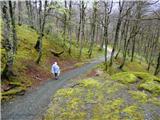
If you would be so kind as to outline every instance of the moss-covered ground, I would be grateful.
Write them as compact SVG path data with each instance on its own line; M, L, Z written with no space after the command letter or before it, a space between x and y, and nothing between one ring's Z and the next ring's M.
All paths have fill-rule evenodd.
M38 54L34 47L36 43L38 37L38 33L33 29L26 25L22 25L20 26L16 26L17 31L18 43L18 47L17 52L14 57L13 71L16 76L12 77L9 81L3 80L1 81L2 89L2 99L10 98L12 95L20 93L20 92L25 90L29 87L33 88L41 84L46 80L50 79L52 76L51 72L50 74L51 65L56 61L57 61L61 68L62 72L73 68L78 67L86 63L88 58L87 50L87 46L84 46L81 59L79 59L79 47L76 46L76 44L75 40L73 40L72 45L72 51L70 55L68 52L69 41L66 41L66 46L62 48L62 37L59 35L47 35L45 34L43 38L43 44L42 57L41 61L39 65L36 64L36 60L38 56ZM2 72L5 66L5 50L1 45L1 72ZM98 46L94 46L93 54L92 58L95 58L94 57L102 54L102 52L98 51ZM55 57L49 50L53 50L57 52L62 51L66 51L59 57ZM3 37L1 42L3 45Z
M159 120L160 116L160 95L159 88L160 84L159 82L160 78L157 77L146 71L145 65L137 62L130 63L128 62L125 66L123 70L118 69L119 64L119 60L114 62L113 67L108 69L108 72L104 71L104 65L102 64L96 68L85 75L79 77L72 80L66 85L62 89L58 90L54 96L50 105L44 116L44 120L104 120L141 120L148 119ZM101 71L100 74L97 74L96 71Z

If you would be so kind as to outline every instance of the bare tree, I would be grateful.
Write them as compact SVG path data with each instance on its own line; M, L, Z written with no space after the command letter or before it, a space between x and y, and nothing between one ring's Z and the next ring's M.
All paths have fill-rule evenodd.
M42 41L44 34L44 29L46 20L47 12L46 14L47 10L47 0L45 0L44 8L44 12L42 16L42 1L39 1L39 23L40 27L38 39L36 43L35 48L38 52L38 57L36 61L36 63L40 64L38 63L40 62L42 55Z
M86 14L85 16L85 10L87 6L87 3L85 6L84 1L81 1L80 6L81 19L80 17L81 20L80 25L81 30L80 28L80 36L79 34L80 38L80 48L79 57L81 57L83 46L84 41L85 37L84 29L85 27L85 18Z
M16 32L15 19L14 10L12 6L12 2L10 0L9 3L9 10L11 21L11 26L13 37L13 52L16 53L17 49L17 36Z
M118 40L119 32L122 20L122 13L124 5L124 0L123 1L119 0L119 14L117 23L116 28L114 40L113 47L111 54L110 63L109 65L112 66L113 62L114 53L116 48L116 45Z
M93 47L95 40L95 29L97 21L97 16L98 2L96 1L94 1L93 6L93 11L91 21L91 33L90 46L88 51L89 55L89 58L91 58Z
M71 29L72 25L72 19L71 21L72 13L72 0L70 0L69 5L69 16L68 20L69 24L68 26L69 36L69 51L68 49L69 54L71 54L71 50L72 42L72 27Z

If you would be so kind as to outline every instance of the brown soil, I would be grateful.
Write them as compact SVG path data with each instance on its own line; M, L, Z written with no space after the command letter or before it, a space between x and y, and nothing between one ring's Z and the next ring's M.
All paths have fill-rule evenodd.
M24 63L27 64L27 68L26 73L28 77L32 79L32 84L31 88L35 88L40 85L41 85L46 81L50 79L53 79L54 77L52 73L51 74L50 69L53 63L56 62L57 62L60 67L61 71L61 75L62 74L67 71L71 70L75 68L74 64L77 62L70 59L71 60L65 60L61 58L53 57L49 59L48 60L47 62L48 66L46 67L50 67L49 70L42 69L42 67L40 67L37 65L36 64L34 61L29 61L29 63Z
M32 84L29 89L33 89L36 88L41 85L45 83L46 81L54 78L53 74L50 71L51 67L54 62L57 62L60 67L61 71L61 74L66 73L64 72L77 68L73 65L79 61L76 61L71 59L67 59L67 60L63 58L59 57L55 57L53 56L49 58L46 62L47 66L45 66L45 70L43 65L41 65L41 62L38 66L35 62L36 61L29 60L22 62L27 66L25 66L26 68L21 71L19 71L19 75L23 75L22 74L26 76L30 81L31 79ZM11 87L13 86L10 86L8 81L7 81L2 85L1 86L1 91L7 91L13 88Z
M85 76L88 77L92 77L96 76L96 72L97 73L95 69L91 71Z

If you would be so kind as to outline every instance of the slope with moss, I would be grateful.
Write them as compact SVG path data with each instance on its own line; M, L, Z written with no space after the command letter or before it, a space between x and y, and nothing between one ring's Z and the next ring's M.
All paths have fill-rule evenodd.
M51 65L56 61L57 61L61 68L62 72L80 66L75 66L74 64L78 63L82 65L84 65L81 63L85 63L88 58L87 57L87 45L84 49L83 53L84 55L80 61L78 57L79 51L79 50L73 42L72 47L72 52L70 56L68 53L68 49L67 42L65 47L61 47L63 46L61 45L62 41L61 36L52 35L44 35L43 39L42 52L42 57L41 61L39 65L35 63L36 60L38 56L38 54L34 48L36 42L38 37L38 32L26 25L22 25L20 26L16 26L17 35L18 39L18 48L17 52L14 57L14 61L13 70L16 76L12 77L9 81L3 80L2 81L2 98L6 98L10 96L11 95L16 94L27 89L30 85L34 87L42 83L52 77L50 70ZM1 48L1 73L3 69L4 69L6 60L5 59L5 50L2 46ZM61 57L56 57L51 53L51 49L57 52L63 51L65 52L59 56ZM93 57L100 55L102 53L98 51L98 47L96 46L93 53ZM3 41L3 37L1 42L2 43Z
M159 87L159 78L153 75L145 70L144 64L140 64L136 62L130 63L128 62L125 66L124 72L116 67L120 65L118 61L114 63L114 67L108 69L114 71L104 71L104 64L99 65L94 69L99 69L104 72L100 73L102 74L98 74L94 71L100 71L98 70L93 70L85 75L80 77L73 80L67 85L63 88L57 91L53 98L48 110L46 112L44 116L45 120L52 120L57 119L66 120L64 119L73 120L77 119L82 120L89 120L87 119L96 120L132 120L153 119L158 120L160 116L160 98L159 100L160 95L158 85ZM149 84L148 82L152 83L157 82L154 84Z

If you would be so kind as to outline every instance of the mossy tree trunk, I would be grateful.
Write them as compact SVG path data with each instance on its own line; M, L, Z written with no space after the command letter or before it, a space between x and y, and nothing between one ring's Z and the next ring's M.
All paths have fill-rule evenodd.
M97 22L97 15L98 5L97 7L98 3L97 1L94 1L93 6L92 20L90 21L92 21L91 26L91 33L90 46L88 51L89 55L89 58L91 58L92 54L92 52L95 40L95 29Z
M13 8L12 3L13 2L9 1L9 10L11 22L11 26L13 39L13 52L16 53L17 49L17 36L15 22L15 16L14 12L15 12Z
M156 68L154 74L155 75L157 75L160 71L160 51L158 55Z
M81 10L82 12L81 8L81 4L80 2L79 9L80 7L79 20L78 28L77 39L77 46L79 45L80 35L81 27L81 23L82 19L81 21L82 15Z
M21 19L22 15L22 4L21 3L23 2L19 1L18 2L18 25L21 25L22 23L22 17Z
M68 49L69 54L71 54L72 40L72 19L71 21L72 13L72 1L70 0L69 5L69 17L68 22L69 20L69 27L68 25L69 29L68 27L69 35L69 51Z
M130 21L126 20L125 21L122 28L123 28L122 32L121 33L121 39L125 40L124 41L124 43L123 47L124 45L123 50L123 59L122 63L119 68L122 69L125 63L126 59L128 46L130 41L130 38L128 38L128 32L129 26L129 22ZM129 17L129 14L126 16Z
M87 4L85 7L84 2L85 1L81 1L81 6L80 4L81 9L80 7L81 13L81 24L80 37L80 47L79 58L81 58L83 47L83 43L85 40L85 35L84 31L85 25L85 11Z
M33 16L32 12L33 14L32 4L30 0L29 1L27 0L26 2L27 12L28 16L29 24L31 28L34 28L33 20Z
M67 15L65 11L63 16L64 16L63 20L64 18L63 23L63 34L62 32L63 40L63 47L65 47L66 38L66 34L67 22ZM65 7L66 10L67 8L67 1L66 0L64 1Z
M44 15L42 15L42 1L39 1L39 23L40 27L38 39L36 43L35 48L38 52L38 57L36 61L37 64L39 64L42 56L42 41L44 34L44 30L46 19L46 13L47 1L45 0L44 11Z
M118 40L119 34L120 29L122 20L122 13L124 5L124 1L119 1L119 15L116 27L116 30L114 39L113 48L111 54L110 62L109 66L112 66L113 62L114 52L115 54L116 45Z
M9 78L14 75L13 72L13 64L14 58L13 60L14 55L13 44L14 46L13 41L13 40L10 36L11 29L9 14L7 2L3 1L2 3L1 1L2 8L1 6L2 12L2 16L4 28L3 27L4 41L4 45L6 53L5 52L6 58L6 64L4 70L2 72L2 76L1 74L2 78L10 79Z
M109 19L109 15L111 12L112 7L112 3L111 2L111 6L109 10L108 4L109 3L104 1L103 4L104 2L104 25L103 23L104 31L104 35L103 40L104 38L105 52L104 56L105 60L105 67L106 71L108 67L107 60L107 55L108 41L108 31Z
M131 62L133 62L134 58L136 43L136 36L139 32L140 28L139 24L140 26L140 21L142 13L142 4L140 0L137 4L136 9L136 19L137 19L134 24L133 28L134 30L133 29L134 35L134 36L132 40L133 40L132 43L132 47L131 58Z

